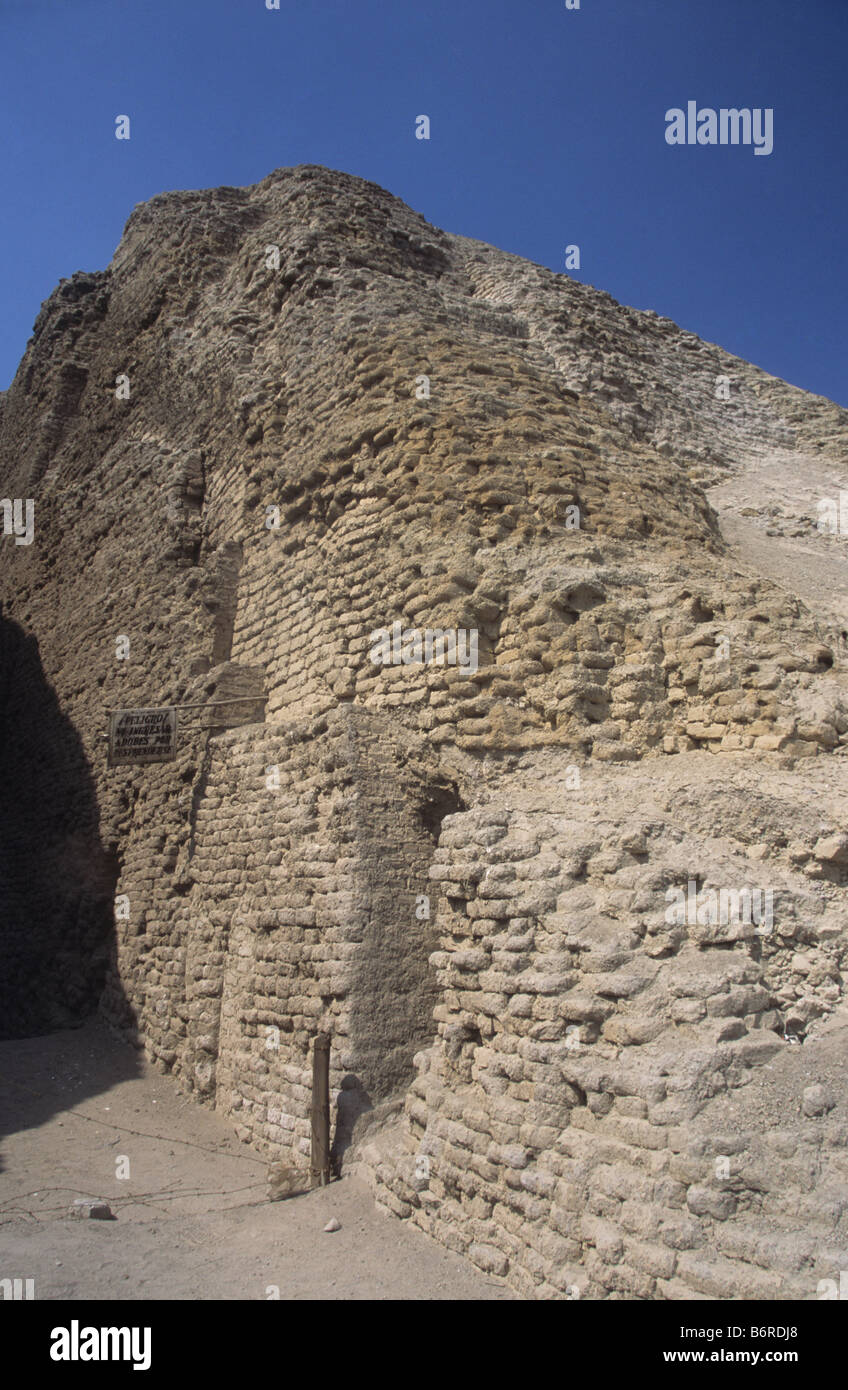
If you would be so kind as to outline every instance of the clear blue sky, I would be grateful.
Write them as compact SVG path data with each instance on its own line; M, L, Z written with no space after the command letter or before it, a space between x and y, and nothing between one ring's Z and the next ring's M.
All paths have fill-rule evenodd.
M0 125L3 201L0 217L0 389L13 377L40 305L63 275L106 267L133 206L162 190L252 184L276 167L315 162L366 177L394 192L434 223L563 271L565 245L580 244L582 278L625 303L650 308L789 381L848 405L846 226L848 0L582 0L579 12L557 0L284 0L271 12L262 0L0 0ZM756 157L751 147L671 147L665 143L665 111L693 99L702 107L774 108L774 153ZM131 141L115 140L115 116L131 116ZM431 117L430 142L414 138L415 116Z

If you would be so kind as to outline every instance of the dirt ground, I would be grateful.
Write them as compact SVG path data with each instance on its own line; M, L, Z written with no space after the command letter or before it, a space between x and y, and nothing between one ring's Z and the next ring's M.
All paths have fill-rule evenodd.
M282 1300L503 1300L515 1297L498 1281L483 1274L412 1227L379 1213L364 1182L348 1176L327 1188L281 1202L265 1201L267 1161L237 1139L227 1121L183 1097L172 1080L157 1073L131 1048L115 1040L99 1023L30 1040L0 1042L0 1277L35 1279L35 1299ZM80 1197L101 1198L110 1204L116 1220L71 1220L68 1209ZM328 1234L322 1229L335 1216L342 1229Z

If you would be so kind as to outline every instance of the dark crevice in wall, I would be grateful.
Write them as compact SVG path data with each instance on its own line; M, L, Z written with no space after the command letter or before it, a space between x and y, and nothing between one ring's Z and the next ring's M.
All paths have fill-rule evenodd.
M437 844L442 824L447 815L454 814L467 809L460 795L456 784L452 782L446 783L428 788L423 801L418 805L416 813L421 825Z
M205 795L211 768L211 757L209 747L210 736L207 732L204 741L200 766L192 790L192 797L189 815L189 831L187 847L187 857L189 866L195 854L198 811Z
M211 590L206 599L207 609L214 614L213 648L212 655L213 666L231 659L237 604L239 574L243 560L243 548L240 542L226 542L216 554L211 565Z

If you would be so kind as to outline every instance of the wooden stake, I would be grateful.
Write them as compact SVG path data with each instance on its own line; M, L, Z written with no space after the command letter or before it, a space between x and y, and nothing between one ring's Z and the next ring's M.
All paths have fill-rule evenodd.
M329 1074L330 1040L328 1034L320 1033L315 1037L313 1051L313 1073L311 1119L311 1181L313 1187L328 1185L330 1178L330 1119Z

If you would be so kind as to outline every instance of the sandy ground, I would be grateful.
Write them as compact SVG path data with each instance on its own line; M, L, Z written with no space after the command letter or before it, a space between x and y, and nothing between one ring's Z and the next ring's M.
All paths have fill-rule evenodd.
M227 1121L183 1097L171 1079L156 1072L132 1049L116 1041L100 1024L90 1023L83 1028L27 1040L0 1043L0 1278L34 1278L36 1299L264 1300L278 1296L282 1300L507 1300L515 1295L409 1225L380 1214L364 1182L348 1176L326 1188L278 1203L265 1200L266 1160L238 1140ZM67 1213L75 1198L100 1197L110 1204L116 1220L72 1220ZM332 1216L342 1224L334 1234L322 1231Z

